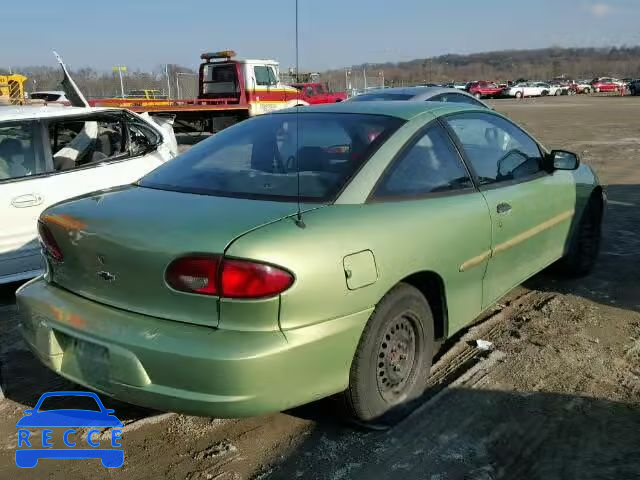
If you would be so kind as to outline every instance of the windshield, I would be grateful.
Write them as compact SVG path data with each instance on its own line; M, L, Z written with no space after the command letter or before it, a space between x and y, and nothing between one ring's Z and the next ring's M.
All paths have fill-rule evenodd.
M385 101L404 100L408 100L412 99L416 95L412 94L386 93L371 93L367 94L358 95L353 97L348 101Z
M299 182L300 200L310 202L330 202L359 168L404 121L400 119L381 115L320 113L310 112L266 115L249 120L227 129L200 143L184 154L158 168L140 180L139 185L152 188L220 196L288 201L295 201L298 193L297 166L300 172Z

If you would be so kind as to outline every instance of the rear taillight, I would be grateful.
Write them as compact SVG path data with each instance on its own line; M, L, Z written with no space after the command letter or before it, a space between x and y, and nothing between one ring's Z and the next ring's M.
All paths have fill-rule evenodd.
M290 287L294 280L293 275L286 270L267 264L240 259L228 259L216 256L191 256L180 258L172 262L166 270L166 281L173 288L180 291L199 294L220 296L226 298L239 298L252 299L273 296L281 293Z
M55 260L59 262L63 261L63 255L61 250L49 228L41 221L38 221L38 232L41 244L45 253L50 257Z
M185 257L176 260L169 265L166 272L166 280L169 285L175 289L180 291L210 295L218 295L218 283L217 279L219 264L219 257Z

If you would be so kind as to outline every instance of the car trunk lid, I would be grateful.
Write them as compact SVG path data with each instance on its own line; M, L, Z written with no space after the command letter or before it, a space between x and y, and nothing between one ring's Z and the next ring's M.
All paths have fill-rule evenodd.
M64 256L62 263L50 262L50 280L71 292L101 303L141 314L199 324L217 326L219 318L218 297L190 294L173 290L165 283L165 272L169 263L178 257L194 253L222 254L233 240L254 229L296 213L296 203L271 202L191 194L136 187L127 187L111 191L94 193L56 206L46 211L41 218L52 233Z

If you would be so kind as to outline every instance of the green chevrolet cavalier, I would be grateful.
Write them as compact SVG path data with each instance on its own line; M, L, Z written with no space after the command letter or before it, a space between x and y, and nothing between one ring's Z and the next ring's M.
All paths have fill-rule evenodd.
M40 216L39 231L47 266L45 275L21 287L17 294L23 335L33 352L52 370L84 386L128 402L159 409L222 417L250 416L282 410L341 392L351 413L361 421L371 421L404 406L423 393L437 344L472 321L512 288L555 262L571 275L587 274L598 253L605 196L593 171L569 151L547 151L525 131L500 114L470 105L421 102L346 102L260 116L224 130L131 185L86 195L51 207Z

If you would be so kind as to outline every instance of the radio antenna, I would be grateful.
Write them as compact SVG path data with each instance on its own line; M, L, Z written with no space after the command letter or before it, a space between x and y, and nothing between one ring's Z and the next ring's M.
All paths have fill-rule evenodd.
M300 178L299 155L299 111L300 105L296 105L296 156L295 154L296 162L297 188L297 213L295 221L296 225L301 228L305 228L305 225L302 219L300 197ZM295 60L296 64L295 77L296 83L299 78L299 53L298 14L298 0L295 0Z

